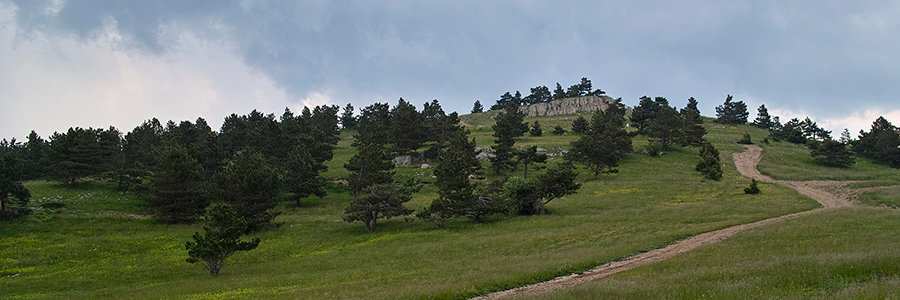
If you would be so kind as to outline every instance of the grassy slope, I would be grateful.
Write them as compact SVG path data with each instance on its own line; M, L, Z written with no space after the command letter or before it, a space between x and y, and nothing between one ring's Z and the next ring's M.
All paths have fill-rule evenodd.
M856 208L805 216L796 220L769 226L733 237L720 244L705 247L667 261L615 275L600 281L540 298L562 299L591 297L596 298L725 298L822 296L844 298L880 298L900 296L900 252L896 251L900 246L900 211L894 209ZM830 168L815 164L809 156L809 150L799 145L782 142L761 145L766 149L759 170L775 178L797 180L866 180L855 185L860 187L877 186L893 186L885 189L867 192L859 197L863 203L879 206L900 207L900 171L860 159L851 168ZM746 128L756 143L768 134L762 130ZM728 135L720 136L714 131L710 136L724 142Z
M828 211L756 229L730 238L720 243L701 248L672 259L615 275L608 278L539 298L549 299L626 298L652 299L657 298L716 298L720 299L790 297L803 298L811 296L833 298L889 299L900 296L900 241L900 211L891 209L856 208Z
M656 159L636 152L623 159L620 174L596 177L579 176L585 187L576 195L556 200L549 205L549 215L530 217L499 216L484 224L472 224L464 220L453 221L445 231L416 220L393 219L379 224L378 233L366 234L361 224L344 223L340 218L349 196L340 186L332 185L325 199L309 198L298 208L285 204L280 207L282 227L256 235L264 241L257 250L231 256L219 277L208 276L202 266L186 264L183 244L200 225L161 225L152 220L127 218L127 214L146 214L146 207L133 195L121 195L106 184L91 184L74 191L44 182L28 182L35 199L55 199L69 206L58 214L39 213L0 225L0 290L5 298L56 297L205 298L227 296L238 298L276 297L291 298L365 297L372 298L425 297L456 298L548 279L667 244L681 238L716 229L816 207L818 205L785 188L762 183L763 195L749 196L740 192L749 181L737 175L728 152L742 149L734 143L748 128L710 127L710 137L722 151L725 180L705 181L693 168L697 160L696 148L678 148ZM347 176L341 166L352 154L349 137L342 139L326 174L331 177ZM480 146L490 146L490 120L477 115L466 119ZM562 149L574 136L523 137L518 145L536 144L549 149ZM430 184L417 194L409 206L421 209L437 195ZM397 177L417 177L428 182L432 171L409 167L397 169ZM572 122L573 116L539 118L547 133L555 124ZM640 150L647 140L635 138L635 148Z

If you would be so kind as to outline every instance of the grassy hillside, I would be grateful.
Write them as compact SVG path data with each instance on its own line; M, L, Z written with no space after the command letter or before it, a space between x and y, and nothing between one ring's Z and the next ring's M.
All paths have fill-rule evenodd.
M577 271L666 244L691 235L817 207L815 202L777 185L761 184L762 195L744 195L741 190L750 182L736 173L729 152L743 149L734 143L747 130L757 139L758 131L747 126L722 126L707 124L710 138L721 150L725 178L721 181L706 181L694 168L698 155L697 148L677 148L655 159L640 153L647 140L641 137L634 139L637 152L625 156L618 174L593 177L584 172L578 179L584 185L578 194L550 202L547 215L529 217L497 216L480 225L462 219L451 222L444 231L418 220L401 218L379 223L378 232L368 235L361 224L341 221L349 196L343 186L332 184L327 197L305 199L302 208L286 202L279 208L281 227L255 235L263 240L258 249L236 254L228 260L219 277L210 277L202 266L185 263L184 244L193 232L201 230L200 225L163 225L145 217L148 207L136 196L115 191L112 185L96 182L72 189L45 182L28 182L37 206L46 202L61 202L67 206L57 212L47 210L0 224L0 288L4 298L260 298L459 298L534 282ZM540 120L546 133L543 137L522 137L516 145L538 145L552 152L566 147L575 135L555 136L549 133L557 123L567 128L575 116L530 118L526 121ZM342 166L354 152L349 134L343 135L326 175L335 179L348 175ZM488 113L463 117L480 147L492 144ZM410 206L419 210L437 196L435 188L428 184L412 199ZM397 170L397 177L416 177L428 183L432 170L406 166Z
M704 247L668 260L611 276L605 279L540 297L541 299L624 298L652 299L657 298L716 298L723 299L746 298L802 298L811 297L873 299L890 299L900 296L900 241L900 211L891 209L855 208L853 209L833 210L759 228L730 238L720 243Z

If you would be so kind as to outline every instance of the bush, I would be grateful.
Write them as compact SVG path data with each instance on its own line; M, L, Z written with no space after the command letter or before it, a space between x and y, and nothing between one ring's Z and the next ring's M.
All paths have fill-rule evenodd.
M758 185L758 183L755 179L751 179L751 183L749 187L744 189L744 193L747 194L758 194L761 192L760 191L757 185Z
M645 153L653 157L657 157L663 154L663 145L657 142L650 142L646 147Z
M718 150L713 146L707 142L705 142L701 145L700 154L700 159L696 167L696 170L701 172L707 179L720 180L723 174L721 168L720 158Z
M555 126L552 132L555 135L563 135L567 132L564 128L559 125Z
M753 144L752 140L751 142L751 137L749 133L745 133L743 137L736 143L746 145Z
M533 215L538 213L540 200L537 194L537 186L534 180L525 178L523 177L515 176L509 178L503 186L503 193L508 202L513 213L520 215Z

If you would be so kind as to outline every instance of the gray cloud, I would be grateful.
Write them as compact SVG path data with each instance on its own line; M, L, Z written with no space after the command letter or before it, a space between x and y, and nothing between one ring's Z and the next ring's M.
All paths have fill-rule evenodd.
M71 1L54 15L46 12L52 2L15 0L17 25L25 32L58 32L88 39L111 21L131 42L132 49L160 55L173 50L166 37L168 27L189 30L201 37L228 41L245 64L266 75L298 102L314 93L326 93L337 103L352 101L359 106L376 100L393 101L402 96L417 103L438 97L446 108L466 112L476 98L490 104L501 92L560 82L566 86L585 76L612 95L621 97L633 105L641 95L665 96L678 106L691 96L697 97L706 116L730 93L754 106L759 104L812 114L822 118L836 118L849 112L876 109L891 111L899 110L900 78L900 40L900 26L895 16L900 15L900 6L895 2L869 1L827 1L805 2L765 1L720 2L700 1L443 1L311 1L290 3L262 1Z

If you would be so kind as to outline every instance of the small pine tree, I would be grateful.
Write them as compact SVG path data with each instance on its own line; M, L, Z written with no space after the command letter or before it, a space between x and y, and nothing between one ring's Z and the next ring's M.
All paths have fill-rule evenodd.
M702 126L703 122L698 107L697 109L698 102L692 97L688 99L688 104L680 112L682 119L684 137L683 139L684 145L690 145L697 146L701 145L703 141L703 137L706 133L706 129Z
M588 121L582 116L578 116L573 122L572 127L572 131L577 134L583 134L587 132L588 130Z
M414 151L422 146L425 140L425 133L422 119L414 106L401 98L398 103L391 112L390 124L392 140L394 145L394 151L400 154L405 154Z
M696 167L696 170L701 172L707 179L717 180L721 179L723 174L721 168L719 152L716 148L709 143L707 141L701 145L700 154L700 159Z
M483 112L484 108L482 104L479 100L475 100L473 108L471 112L472 113L479 113Z
M747 145L753 144L751 137L749 133L745 133L741 139L736 143L740 144Z
M545 153L538 152L537 148L538 147L534 145L519 151L517 155L519 162L523 164L524 168L523 175L524 179L528 177L529 166L536 163L545 163L548 157Z
M563 135L567 133L567 132L562 126L558 125L556 125L552 131L554 135Z
M214 276L218 275L225 262L225 260L237 251L247 251L257 248L260 242L257 237L248 242L239 239L247 230L247 222L235 212L232 207L224 203L217 203L209 207L206 214L206 224L202 235L198 232L194 233L193 240L185 243L189 258L185 260L189 263L205 262L208 271Z
M577 140L572 142L571 150L568 154L572 160L586 164L596 177L601 173L617 173L618 162L623 158L625 154L633 151L630 135L626 131L624 125L624 109L618 99L616 105L611 105L605 112L598 110L593 115L589 130Z
M488 212L484 210L474 193L475 186L469 178L479 166L474 140L469 140L466 131L460 129L451 136L447 149L441 153L438 164L435 169L436 183L439 195L427 208L417 214L419 218L432 222L440 228L444 227L444 221L455 216L468 216L478 222Z
M158 219L166 223L181 223L194 221L202 214L209 202L202 192L203 179L202 174L203 170L198 161L190 156L185 148L175 143L167 143L156 150L156 170L151 178L150 188L152 195L148 202L155 210Z
M530 135L536 137L542 136L543 132L540 123L537 121L535 121L532 126L530 130Z
M679 116L677 111L673 108L666 105L658 107L654 119L650 119L647 125L646 133L652 141L660 145L661 150L668 150L671 145L682 140L683 136L683 130L682 120Z
M391 183L392 184L378 184L371 186L365 195L352 198L348 206L345 210L345 215L344 220L348 222L360 221L364 223L365 228L370 234L376 230L377 219L389 219L393 217L408 215L414 211L402 205L412 199L412 190L406 187Z
M763 103L758 108L757 118L754 120L753 125L760 128L767 129L771 129L774 125L766 107Z
M758 187L758 183L755 179L751 179L751 183L749 187L744 189L744 193L747 194L759 194L760 192L759 188Z

